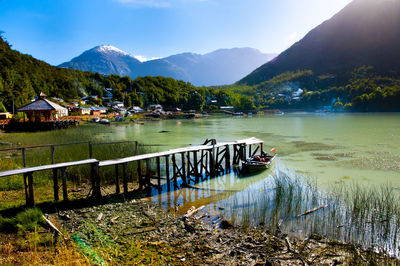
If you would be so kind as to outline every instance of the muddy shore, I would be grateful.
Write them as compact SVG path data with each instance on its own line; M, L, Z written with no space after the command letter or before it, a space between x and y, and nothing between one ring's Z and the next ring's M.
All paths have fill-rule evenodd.
M138 264L171 265L310 265L335 265L339 264L350 265L367 265L371 264L386 265L400 265L399 261L388 256L368 250L363 250L356 246L327 239L318 235L311 235L304 239L299 239L287 236L281 232L279 226L273 233L250 228L232 227L230 222L222 219L217 222L207 222L207 213L199 212L188 217L182 216L162 209L157 205L144 199L136 198L124 202L112 203L79 209L64 211L50 215L51 219L61 226L73 240L77 248L94 264Z

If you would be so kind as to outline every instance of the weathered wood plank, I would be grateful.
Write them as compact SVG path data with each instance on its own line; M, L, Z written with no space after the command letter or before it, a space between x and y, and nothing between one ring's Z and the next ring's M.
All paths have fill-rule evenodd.
M0 172L0 177L10 176L15 175L29 173L40 171L55 169L66 167L76 166L80 165L89 164L96 162L99 162L95 159L88 159L86 160L77 161L71 162L67 162L55 164L39 166L22 168L20 169L9 170Z

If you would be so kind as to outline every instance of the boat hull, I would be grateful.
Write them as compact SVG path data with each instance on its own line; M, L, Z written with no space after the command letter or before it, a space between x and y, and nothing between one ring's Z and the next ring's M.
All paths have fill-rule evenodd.
M271 165L275 158L275 156L269 156L269 160L265 162L253 161L250 159L248 159L244 161L242 161L242 172L245 173L254 173L258 172L263 171L271 167Z

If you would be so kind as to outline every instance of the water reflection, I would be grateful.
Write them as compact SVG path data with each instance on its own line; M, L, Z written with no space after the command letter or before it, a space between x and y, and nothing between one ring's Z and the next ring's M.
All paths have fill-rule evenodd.
M260 227L273 233L279 223L281 229L286 233L302 237L312 234L319 234L331 238L359 245L365 248L383 249L394 255L399 256L400 210L400 200L398 191L389 186L383 186L378 189L362 187L356 184L349 186L338 186L328 191L318 188L315 181L311 181L305 177L287 168L282 160L278 159L272 169L252 176L243 177L234 172L201 182L194 188L185 188L169 192L165 188L161 194L154 190L152 200L177 213L183 214L193 206L197 208L204 205L203 213L207 213L214 222L219 216L228 219L237 225ZM317 207L321 208L306 215L301 215Z

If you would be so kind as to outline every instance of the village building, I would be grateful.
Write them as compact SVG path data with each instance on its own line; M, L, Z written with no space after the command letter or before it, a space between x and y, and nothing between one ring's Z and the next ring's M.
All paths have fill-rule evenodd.
M52 120L57 120L64 116L68 116L68 109L46 99L46 95L44 93L40 93L39 97L35 101L28 104L16 110L19 112L23 112L26 113L28 120L31 121L39 122L43 120L47 121Z
M101 114L101 110L99 108L95 107L90 107L90 114L94 116L100 116Z

